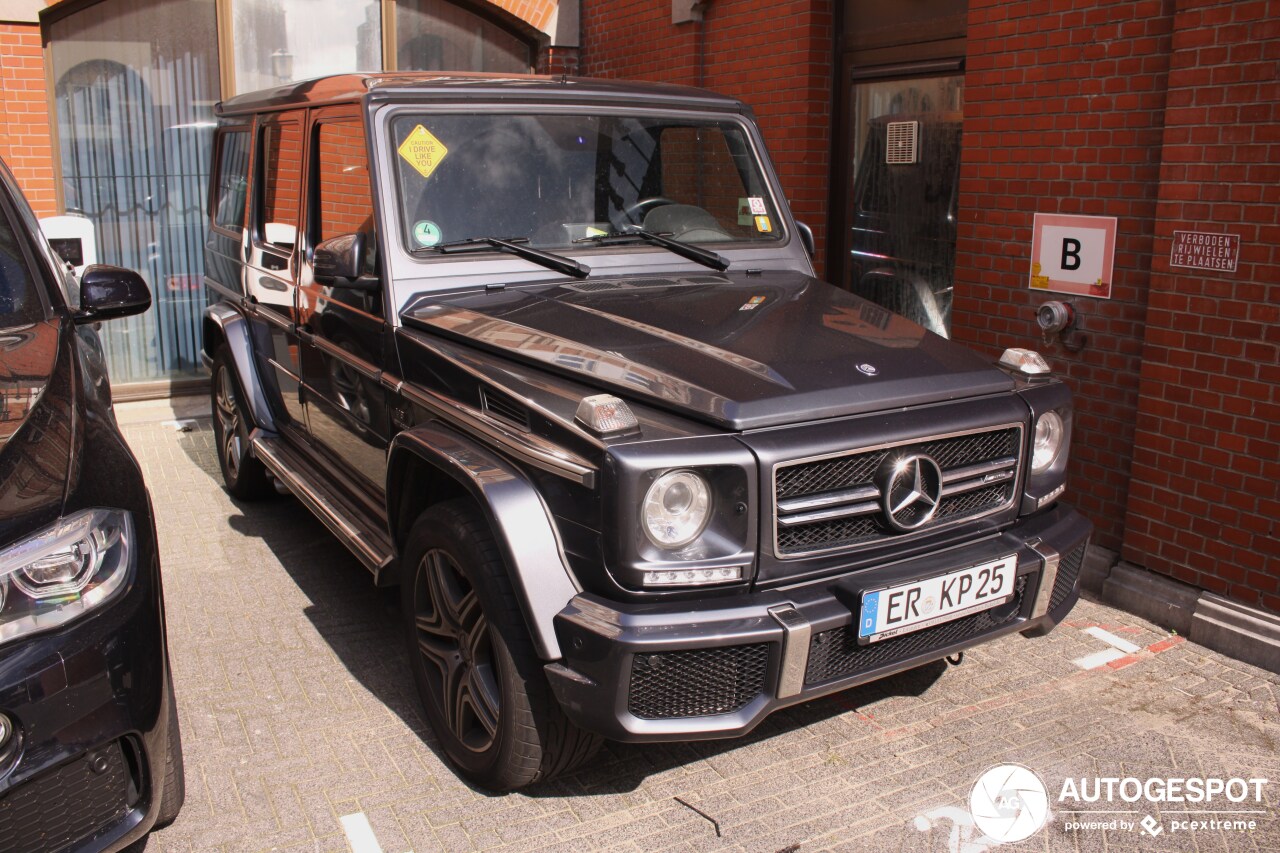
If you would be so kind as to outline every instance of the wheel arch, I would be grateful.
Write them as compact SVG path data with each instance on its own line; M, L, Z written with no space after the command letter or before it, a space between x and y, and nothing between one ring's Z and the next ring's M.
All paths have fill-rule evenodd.
M240 385L248 399L249 414L253 425L272 432L276 429L263 386L255 365L248 320L236 309L224 303L206 307L203 320L203 343L202 358L209 366L219 346L226 344L230 352Z
M466 496L476 503L493 530L536 651L544 661L562 658L553 623L554 616L581 590L567 566L553 517L535 486L523 472L493 452L473 442L443 424L434 422L397 434L388 451L387 518L396 554L400 554L414 520L436 502Z

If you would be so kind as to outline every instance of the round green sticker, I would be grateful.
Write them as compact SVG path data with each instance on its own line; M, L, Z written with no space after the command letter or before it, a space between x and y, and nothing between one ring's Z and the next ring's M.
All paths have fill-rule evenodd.
M413 235L418 244L425 247L431 247L437 245L441 240L442 235L440 229L434 222L427 220L423 220L415 223L413 230Z

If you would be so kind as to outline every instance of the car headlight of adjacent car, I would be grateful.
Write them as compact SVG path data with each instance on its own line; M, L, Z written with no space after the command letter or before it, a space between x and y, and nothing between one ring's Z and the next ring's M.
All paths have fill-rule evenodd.
M68 623L112 598L125 587L129 578L135 544L131 514L123 510L99 508L81 511L65 517L41 531L0 550L0 643Z

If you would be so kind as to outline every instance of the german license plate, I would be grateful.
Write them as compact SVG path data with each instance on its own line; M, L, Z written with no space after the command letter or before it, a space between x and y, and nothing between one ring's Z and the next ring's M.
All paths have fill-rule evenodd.
M925 628L999 605L1013 597L1017 563L1016 554L998 560L910 583L865 592L862 597L858 641L865 643L874 642Z

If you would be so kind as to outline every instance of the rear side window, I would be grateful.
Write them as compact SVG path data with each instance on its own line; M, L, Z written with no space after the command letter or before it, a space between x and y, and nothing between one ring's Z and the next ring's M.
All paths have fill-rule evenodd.
M301 183L302 144L303 138L300 126L294 122L262 127L261 225L259 236L268 245L287 254L292 252L296 239Z
M250 135L247 129L222 132L217 141L217 174L215 182L214 222L216 226L237 233L242 232L245 224L246 198L248 182L248 166L250 147Z

